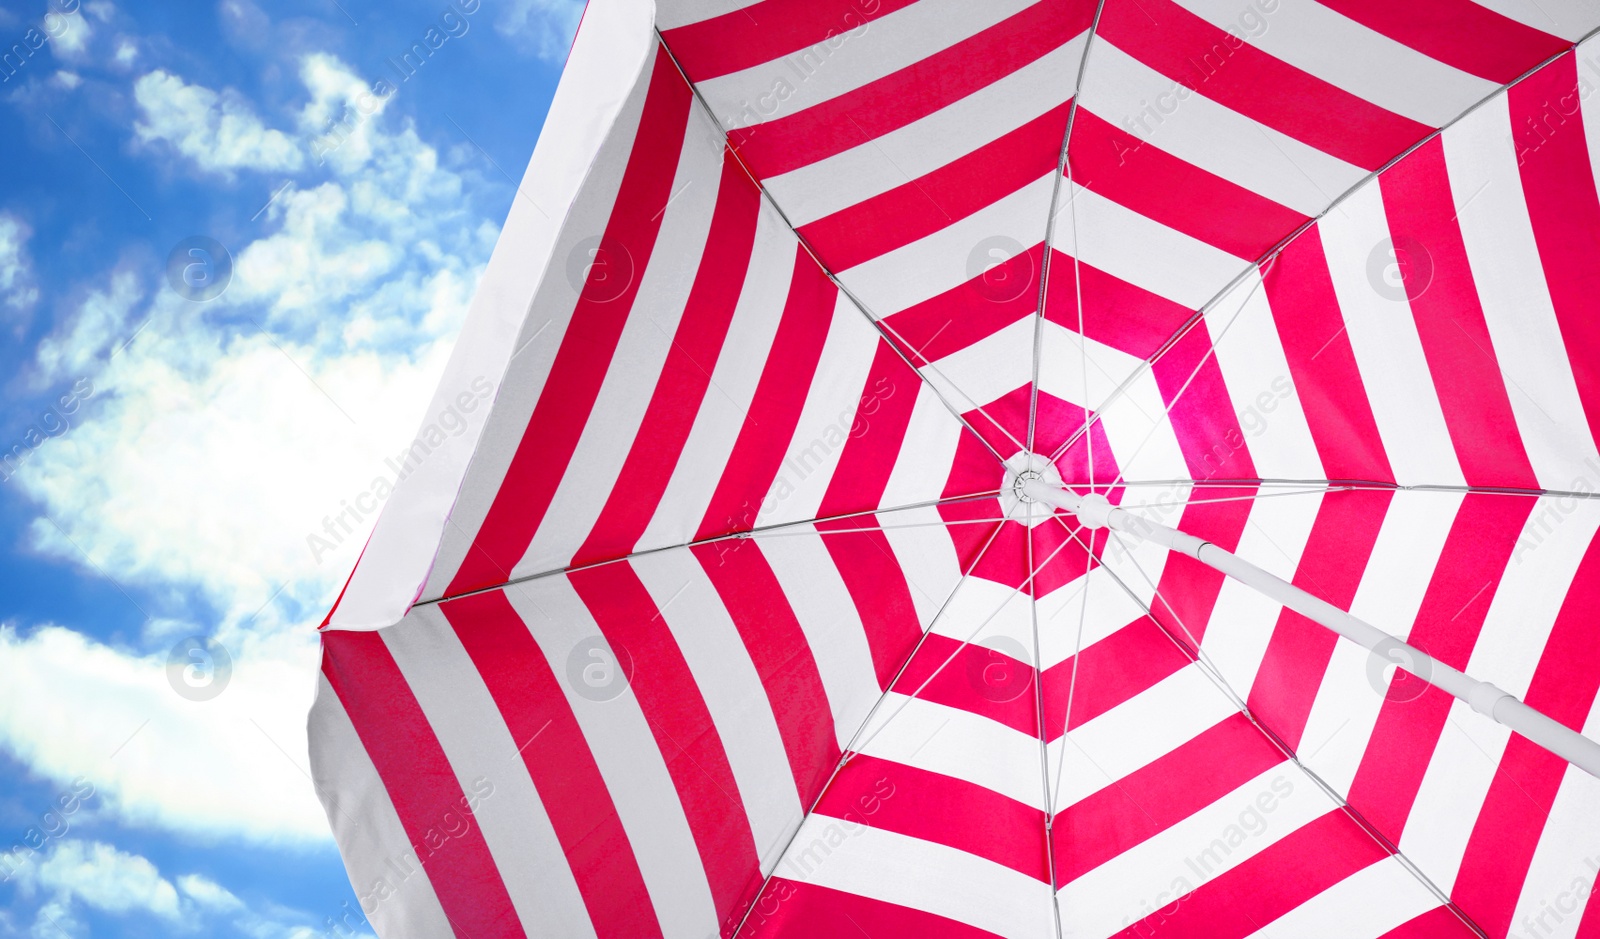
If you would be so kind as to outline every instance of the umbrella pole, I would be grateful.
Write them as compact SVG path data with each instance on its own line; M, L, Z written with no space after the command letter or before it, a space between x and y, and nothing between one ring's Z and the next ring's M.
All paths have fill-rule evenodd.
M1111 505L1102 494L1079 495L1069 490L1057 488L1033 478L1020 484L1019 495L1068 511L1089 529L1108 528L1156 543L1196 559L1394 663L1412 675L1468 704L1476 711L1504 725L1593 776L1600 778L1600 745L1491 684L1473 678L1214 544Z

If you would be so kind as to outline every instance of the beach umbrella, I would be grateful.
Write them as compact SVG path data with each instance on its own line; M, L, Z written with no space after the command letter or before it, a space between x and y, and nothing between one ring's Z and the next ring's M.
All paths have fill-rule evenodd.
M417 435L317 538L348 538L381 503L382 515L321 634L323 659L309 728L313 774L359 901L327 925L400 937L1383 937L1600 935L1600 617L1600 450L1600 149L1598 6L1581 0L658 0L593 0L452 359Z

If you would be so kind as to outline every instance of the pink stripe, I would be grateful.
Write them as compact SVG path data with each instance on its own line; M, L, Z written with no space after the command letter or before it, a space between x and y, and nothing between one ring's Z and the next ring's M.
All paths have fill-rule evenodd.
M1451 897L1493 936L1509 931L1521 889L1563 778L1572 770L1564 760L1517 735L1512 735L1472 832ZM1600 690L1600 643L1595 640L1594 612L1600 605L1600 538L1592 541L1569 587L1524 699L1529 706L1580 733ZM1558 887L1565 889L1578 874L1594 875L1592 871L1573 871L1562 877Z
M1107 3L1096 33L1157 71L1216 102L1320 150L1369 170L1375 170L1434 129L1393 113L1273 57L1214 26L1170 0L1139 0L1139 4Z
M1196 480L1225 479L1255 479L1258 474L1248 449L1248 439L1265 428L1285 391L1275 387L1236 389L1248 403L1237 409L1226 383L1204 322L1198 323L1168 349L1151 367L1164 401L1170 406L1170 425L1177 438L1191 476ZM1242 410L1249 427L1243 427L1237 410Z
M1534 504L1532 500L1469 493L1459 509L1407 641L1453 668L1465 669L1520 532ZM1347 800L1383 835L1398 844L1454 698L1443 692L1396 673L1349 791Z
M694 541L752 528L779 471L817 370L833 316L837 290L803 248L797 246L792 278L784 310L755 393L734 446Z
M1409 253L1400 270L1439 401L1466 481L1473 486L1540 488L1526 455L1478 296L1458 222L1447 171L1442 138L1433 139L1379 177L1394 250Z
M1140 618L1083 649L1075 658L1077 690L1073 692L1074 656L1047 668L1043 677L1044 711L1047 739L1053 741L1063 736L1063 729L1075 729L1123 704L1191 664L1191 659L1182 653L1148 618ZM1077 630L1075 604L1069 603L1056 621L1041 620L1041 628ZM1071 705L1071 727L1066 726L1069 697Z
M854 39L873 31L872 21L909 5L915 0L812 0L798 6L791 0L763 0L738 10L668 30L661 36L694 82L701 82L788 56L790 65L796 69L815 68L818 58L825 60Z
M1145 939L1151 935L1204 939L1237 939L1257 933L1261 928L1357 872L1388 856L1375 841L1346 815L1337 809L1307 824L1175 902L1116 934L1124 939ZM1296 785L1312 785L1302 778Z
M634 666L629 686L654 736L673 782L699 852L719 918L749 903L760 883L757 850L742 799L717 729L672 632L628 561L571 571L567 576L611 647L625 649Z
M832 271L843 271L925 237L967 217L1055 170L1071 102L1059 106L928 174L800 227L797 231L815 248L824 264Z
M1265 273L1264 286L1289 366L1294 390L1305 413L1327 479L1394 481L1334 291L1318 228L1313 226L1292 242Z
M1600 878L1591 885L1588 901L1574 939L1600 939Z
M661 154L677 154L682 146L692 94L666 55L657 55L637 135L604 236L631 256L634 276L620 295L588 293L579 297L542 393L481 528L445 593L452 595L504 582L528 548L552 500L590 416L654 248L677 161Z
M1043 882L1049 881L1045 852L1045 812L974 783L911 766L856 753L839 772L816 809L818 814L951 847L1005 866Z
M479 936L525 937L525 933L479 826L461 821L472 818L469 801L430 724L378 631L323 631L323 672L349 717L390 798L415 853L455 934L463 939ZM410 858L396 858L394 863L405 863Z
M1348 611L1366 568L1394 493L1390 491L1358 490L1324 494L1292 583L1342 610ZM1250 709L1264 725L1276 733L1292 749L1299 749L1304 729L1338 638L1330 629L1286 608L1280 614L1247 699Z
M1065 885L1195 814L1286 759L1242 713L1235 713L1153 762L1059 812L1052 827L1058 881Z
M1379 939L1447 939L1447 937L1462 937L1462 939L1475 939L1479 935L1467 927L1447 906L1438 906L1387 932Z
M1499 84L1509 83L1540 62L1568 48L1571 43L1467 0L1409 0L1403 6L1378 0L1319 0L1328 7L1423 54L1461 70Z
M816 885L774 877L765 890L738 935L738 939L777 939L781 937L851 937L864 936L868 939L1001 939L994 934L934 914Z
M1182 232L1242 259L1256 259L1305 220L1306 216L1180 159L1133 134L1106 121L1082 107L1074 118L1070 155L1073 181L1169 228Z
M1576 60L1571 54L1547 66L1509 91L1510 121L1518 155L1521 181L1544 273L1588 423L1591 438L1600 438L1600 266L1593 262L1600 254L1600 196L1596 190L1579 103Z
M671 342L656 387L619 477L621 484L613 489L588 537L571 560L574 566L623 555L634 549L658 507L706 395L742 289L752 251L761 196L730 152L725 151L719 192L703 254L681 319Z
M878 508L901 450L920 388L920 378L909 369L887 341L880 339L837 465L818 511L822 518Z
M1061 46L1089 28L1095 5L1085 0L1041 0L1025 10L973 36L877 80L820 103L766 123L729 132L734 147L760 177L769 179L873 140L970 95Z
M957 639L935 633L929 635L909 662L894 689L901 694L961 710L990 719L1025 735L1037 736L1037 707L1033 695L1034 669L1026 662L1017 660L997 649L987 647L979 641L964 643Z
M972 279L939 295L884 318L882 322L891 336L913 364L920 367L971 346L1036 312L1043 244L1035 246L991 267Z
M863 626L880 686L885 688L910 654L924 629L912 600L909 583L885 535L880 531L824 534L823 542L851 597ZM823 532L846 528L876 527L879 521L872 515L816 524L816 528Z
M493 591L441 604L440 610L477 668L519 752L551 823L598 936L618 939L662 935L633 850L592 752L556 676L529 629L501 591Z
M760 547L752 540L737 540L728 551L727 542L699 545L692 549L734 623L762 683L781 735L801 804L809 807L840 756L832 711L812 650L797 618Z
M1077 275L1082 278L1083 321L1081 331L1090 338L1141 359L1149 359L1161 349L1178 329L1195 314L1192 309L1103 272L1058 250L1053 250L1044 314L1047 319L1075 332L1079 331Z

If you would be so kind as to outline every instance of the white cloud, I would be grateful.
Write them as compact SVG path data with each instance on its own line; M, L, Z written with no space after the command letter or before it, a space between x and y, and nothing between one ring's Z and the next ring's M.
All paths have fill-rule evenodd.
M60 70L54 74L53 79L57 84L69 90L77 88L82 82L82 77L72 71Z
M512 0L495 22L495 29L522 50L546 60L559 63L565 58L582 15L585 4L579 0Z
M160 140L170 144L204 170L225 174L240 168L276 171L294 170L303 165L304 157L296 142L282 132L265 126L241 95L229 88L219 93L199 85L187 84L179 77L158 69L139 78L133 89L142 117L134 126L139 141L149 144Z
M68 61L76 61L84 57L92 31L86 18L78 13L63 14L58 12L59 22L52 16L50 24L51 47L55 54ZM52 6L50 11L55 12Z
M63 329L42 340L36 354L40 384L83 377L92 369L97 369L100 356L128 339L136 327L131 322L132 311L144 296L138 277L130 271L122 270L113 274L106 289L92 289Z
M178 893L172 884L161 876L156 866L144 857L123 852L104 842L67 839L58 842L46 857L21 869L20 883L24 892L38 891L50 894L64 914L73 899L104 912L120 914L142 912L175 921L181 914Z
M27 243L32 234L31 229L25 222L13 215L0 213L0 300L10 307L24 309L31 306L38 298L38 291L35 283L32 264L27 251Z
M110 812L132 824L157 826L202 839L242 838L290 845L323 842L328 838L327 822L306 773L304 716L312 700L317 657L315 631L307 628L265 637L236 630L222 635L233 661L231 678L219 696L200 702L180 696L168 680L166 654L135 655L96 642L72 630L48 625L25 636L10 627L0 627L0 657L6 661L7 681L0 684L0 744L39 773L65 787L81 776L96 789L85 805L91 812Z
M138 54L138 47L132 40L124 38L120 40L113 56L113 61L118 65L125 68L132 65Z
M236 912L244 908L243 902L230 891L210 879L198 874L189 874L178 877L176 881L178 887L186 897L200 907L210 911L221 912Z

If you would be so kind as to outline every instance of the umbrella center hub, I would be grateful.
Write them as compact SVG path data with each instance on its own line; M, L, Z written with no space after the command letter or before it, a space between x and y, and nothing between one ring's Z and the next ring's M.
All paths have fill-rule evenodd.
M1059 471L1045 455L1021 450L1005 462L1005 479L1000 491L1002 507L1009 517L1031 527L1047 520L1052 511L1048 506L1041 505L1037 510L1028 508L1036 502L1024 492L1025 485L1035 480L1058 487L1062 485Z

